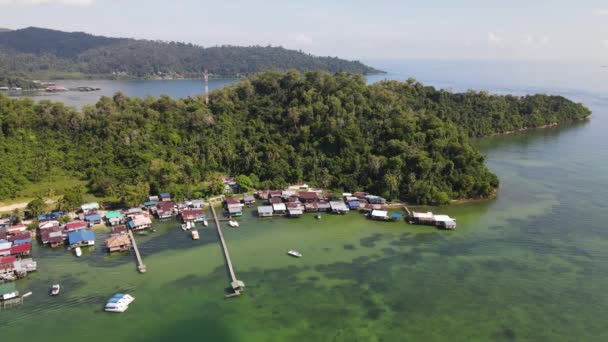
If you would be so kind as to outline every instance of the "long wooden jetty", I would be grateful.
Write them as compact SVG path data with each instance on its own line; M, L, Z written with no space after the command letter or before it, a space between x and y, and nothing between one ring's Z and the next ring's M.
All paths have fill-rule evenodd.
M233 293L226 296L228 297L239 296L244 287L244 283L238 280L235 274L234 269L229 253L228 248L223 235L221 228L220 222L214 209L213 204L210 203L210 207L216 226L217 231L220 241L224 255L231 280L231 285Z
M129 228L128 232L133 248L133 249L135 253L137 265L137 270L141 273L145 273L146 271L146 267L144 264L142 259L134 237L132 232Z

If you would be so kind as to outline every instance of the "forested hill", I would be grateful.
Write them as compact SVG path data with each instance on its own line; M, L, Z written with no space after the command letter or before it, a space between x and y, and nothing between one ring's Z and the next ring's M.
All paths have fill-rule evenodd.
M234 76L249 75L260 71L296 69L302 71L317 70L366 74L380 72L357 61L349 61L333 57L317 57L300 51L290 50L281 47L261 46L240 47L236 46L220 46L204 48L196 45L174 42L166 42L97 36L81 32L67 32L32 27L13 31L0 32L0 76L9 74L13 75L48 76L79 73L91 76L170 77L200 77L205 69L216 76Z
M588 117L589 110L562 97L541 95L521 97L492 95L474 92L455 94L434 89L413 81L403 82L392 81L368 85L362 75L285 72L266 72L224 89L212 92L208 107L201 98L172 99L168 97L152 98L128 98L118 93L112 98L104 97L95 105L78 112L59 103L0 97L0 148L3 152L0 164L0 198L10 197L27 183L40 181L55 173L76 174L89 181L91 190L101 196L133 197L143 199L148 192L169 191L177 197L205 194L211 191L205 183L219 173L231 175L248 175L257 188L280 188L291 182L306 181L317 186L351 191L365 190L391 198L420 203L443 203L456 198L479 198L491 195L498 185L498 178L484 165L484 157L469 142L469 136L482 136L558 122L570 122Z

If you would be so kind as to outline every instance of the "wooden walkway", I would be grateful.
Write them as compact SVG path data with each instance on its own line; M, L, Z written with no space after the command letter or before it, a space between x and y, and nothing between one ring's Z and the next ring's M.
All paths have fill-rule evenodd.
M141 273L145 273L146 271L146 266L144 265L134 237L132 232L129 228L128 232L133 248L133 249L135 253L137 265L137 270Z
M210 205L211 210L216 225L217 231L220 241L225 258L227 266L231 279L231 285L233 290L233 294L226 296L229 297L236 296L240 295L242 288L239 284L240 282L237 278L235 274L234 269L229 253L228 248L223 235L221 228L220 221L218 218L213 205Z

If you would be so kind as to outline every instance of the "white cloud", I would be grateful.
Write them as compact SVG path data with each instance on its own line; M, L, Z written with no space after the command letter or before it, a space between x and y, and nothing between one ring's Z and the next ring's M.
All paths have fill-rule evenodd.
M299 45L312 45L313 41L312 37L302 33L298 34L290 35L289 36L288 38L290 42L295 43Z
M493 45L499 45L501 44L503 39L500 36L493 32L489 32L487 36L488 42L488 44Z
M550 41L550 40L549 36L541 34L542 35L537 35L529 33L525 33L523 37L523 41L524 45L529 46L545 46L549 45Z
M608 16L608 8L602 8L600 9L596 9L594 10L594 14L597 16Z
M0 0L0 5L12 5L31 6L52 4L56 4L68 6L83 6L81 7L92 6L95 2L95 0Z

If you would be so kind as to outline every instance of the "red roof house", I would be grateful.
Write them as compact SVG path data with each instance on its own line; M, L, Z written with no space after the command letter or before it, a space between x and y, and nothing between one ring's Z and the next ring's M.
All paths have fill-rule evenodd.
M318 199L319 201L319 197L318 193L314 192L300 192L299 195L300 201L304 202L308 202L308 203L317 201Z
M11 248L11 255L18 256L22 256L29 255L31 250L31 243L25 243L25 244L13 246Z
M82 229L86 229L88 226L87 222L85 221L74 221L67 223L65 226L65 230L68 232L77 231Z

